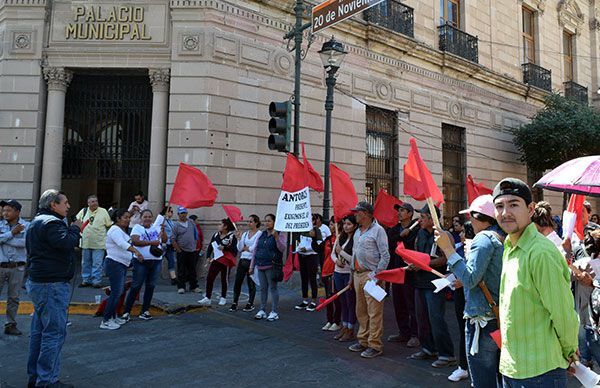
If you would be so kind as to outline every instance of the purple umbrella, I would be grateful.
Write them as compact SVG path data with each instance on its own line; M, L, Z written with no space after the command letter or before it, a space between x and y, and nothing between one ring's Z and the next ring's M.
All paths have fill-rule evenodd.
M600 197L600 156L596 155L574 159L564 163L543 176L539 181L534 184L534 187L540 187L548 190L592 196Z

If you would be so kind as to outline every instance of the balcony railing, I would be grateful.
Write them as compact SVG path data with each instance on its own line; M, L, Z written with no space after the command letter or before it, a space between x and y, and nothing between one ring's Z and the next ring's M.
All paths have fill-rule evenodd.
M413 8L403 4L396 0L387 0L380 4L372 7L364 11L364 19L373 24L381 26L410 37L414 37L414 23Z
M564 89L565 97L570 98L582 104L587 105L588 103L588 88L571 81L564 83Z
M447 23L438 27L439 33L439 49L456 55L473 62L478 63L478 38L462 31Z
M522 64L523 72L523 83L540 88L544 90L551 91L551 70L546 69L534 64L529 63Z

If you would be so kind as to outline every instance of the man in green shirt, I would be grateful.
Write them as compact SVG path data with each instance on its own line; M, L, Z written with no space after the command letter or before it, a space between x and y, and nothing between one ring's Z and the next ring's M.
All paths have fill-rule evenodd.
M494 187L493 195L497 222L508 235L505 244L500 289L500 323L502 338L502 345L499 370L503 376L503 384L505 388L520 387L566 387L569 362L575 360L578 343L578 321L570 288L570 275L566 262L553 243L538 232L531 220L534 206L530 189L524 182L514 178L505 178Z

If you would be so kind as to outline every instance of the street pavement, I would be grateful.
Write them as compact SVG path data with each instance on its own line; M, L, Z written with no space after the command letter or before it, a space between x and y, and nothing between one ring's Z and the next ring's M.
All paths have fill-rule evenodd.
M229 306L212 306L208 309L155 317L152 321L133 320L117 331L99 330L100 318L82 315L72 315L67 339L63 348L61 380L82 387L247 387L253 386L280 387L344 386L349 387L469 387L468 382L452 383L446 379L454 368L435 369L426 361L417 361L406 359L414 351L399 344L386 342L383 356L367 360L347 350L349 344L331 340L334 333L321 331L321 327L325 321L325 312L294 311L293 307L298 301L296 273L291 283L283 286L280 307L280 320L275 322L253 320L254 312L228 312ZM17 323L25 335L18 337L0 335L0 388L24 387L27 381L26 366L30 316L20 315ZM157 298L162 298L162 303L185 305L199 299L201 295L189 293L179 296L166 280L161 280L157 290ZM391 300L387 298L385 302L385 337L396 332ZM459 337L452 302L447 304L447 319L454 339ZM75 289L74 300L93 301L96 289ZM219 286L217 281L213 302L219 297ZM243 295L239 304L244 305L247 297ZM579 386L572 381L571 386Z

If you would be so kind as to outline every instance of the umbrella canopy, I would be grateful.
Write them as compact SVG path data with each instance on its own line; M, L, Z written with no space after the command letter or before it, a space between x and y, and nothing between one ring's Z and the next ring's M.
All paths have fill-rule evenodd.
M595 155L574 159L564 163L543 176L534 186L549 190L569 193L580 194L591 196L600 197L600 155Z

